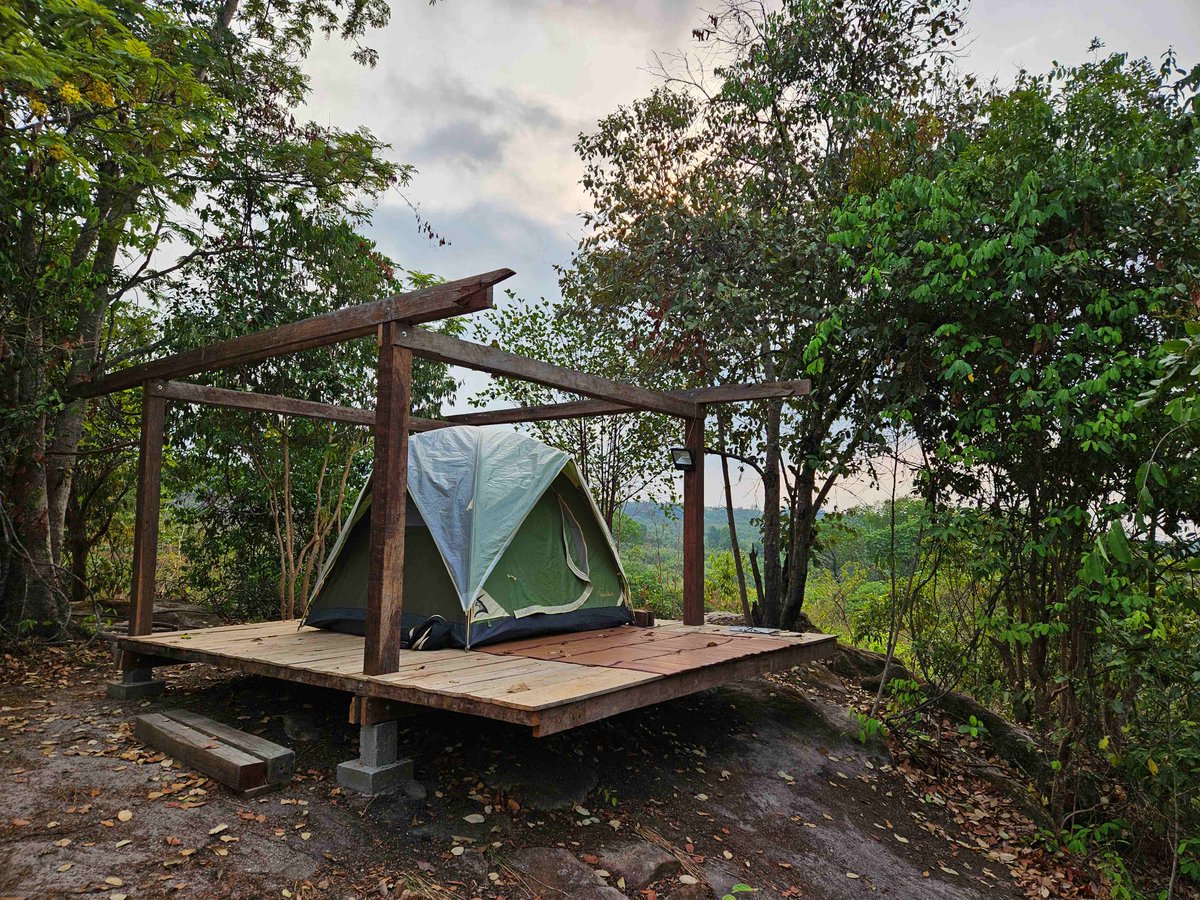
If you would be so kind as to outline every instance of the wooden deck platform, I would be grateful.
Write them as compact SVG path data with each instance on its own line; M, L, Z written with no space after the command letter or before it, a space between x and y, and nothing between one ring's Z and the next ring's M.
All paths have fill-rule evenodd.
M772 671L779 671L833 654L837 644L834 636L773 631L765 633L713 625L687 626L670 620L646 629L632 626L527 639L470 650L402 651L399 671L375 677L362 674L364 638L306 627L293 620L117 638L122 650L157 660L208 663L227 669L346 691L353 694L477 715L532 727L535 736L544 736L630 710Z

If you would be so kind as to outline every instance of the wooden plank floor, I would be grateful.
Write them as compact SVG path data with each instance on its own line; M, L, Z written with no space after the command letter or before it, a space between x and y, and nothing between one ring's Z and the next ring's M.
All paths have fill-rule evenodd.
M351 693L472 714L530 726L538 736L550 734L636 708L771 671L781 670L833 654L837 644L834 636L785 632L753 633L725 626L688 626L669 620L651 628L625 627L524 639L471 650L402 651L398 672L370 677L362 673L363 638L301 626L294 620L117 638L122 650L175 661L204 662L224 668L347 691Z

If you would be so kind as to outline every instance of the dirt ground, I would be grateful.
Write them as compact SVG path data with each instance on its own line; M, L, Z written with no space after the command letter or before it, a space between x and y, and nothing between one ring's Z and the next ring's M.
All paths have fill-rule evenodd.
M852 694L822 666L781 679L759 679L632 713L538 741L521 728L448 713L423 713L401 722L401 752L414 760L416 781L395 795L368 800L337 788L335 765L356 755L357 730L346 724L347 698L342 694L193 666L167 668L168 692L154 701L120 703L104 697L112 659L102 649L52 648L3 658L0 678L0 895L8 897L338 897L401 895L424 897L720 898L740 883L755 889L754 898L951 898L1045 896L1002 844L1025 824L1006 802L951 786L945 793L893 761L882 742L860 744L845 711ZM135 714L174 707L190 709L296 749L298 774L287 788L249 801L140 744L129 733Z

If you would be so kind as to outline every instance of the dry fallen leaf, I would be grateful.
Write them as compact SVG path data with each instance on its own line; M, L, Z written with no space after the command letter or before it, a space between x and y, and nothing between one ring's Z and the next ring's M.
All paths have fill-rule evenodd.
M214 835L219 834L227 829L229 825L222 823L209 830L208 835Z
M122 822L126 822L130 821L133 817L133 812L129 810L120 810L117 815L118 820Z

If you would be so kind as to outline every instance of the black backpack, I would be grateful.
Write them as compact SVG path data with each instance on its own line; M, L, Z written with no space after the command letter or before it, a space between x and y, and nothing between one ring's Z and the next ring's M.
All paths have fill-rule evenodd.
M438 615L433 615L411 630L409 637L408 645L410 650L431 650L444 649L450 647L453 639L451 625L442 617Z

